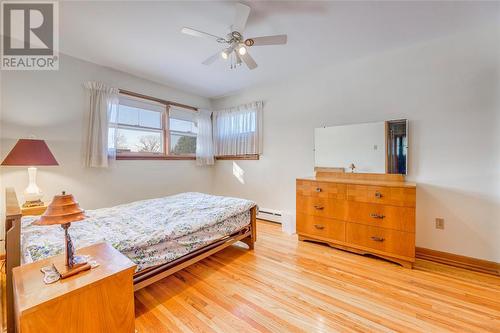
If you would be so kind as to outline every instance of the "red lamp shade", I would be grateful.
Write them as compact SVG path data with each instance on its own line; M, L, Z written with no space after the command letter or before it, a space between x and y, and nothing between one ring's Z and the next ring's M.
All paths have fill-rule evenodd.
M44 140L30 139L19 139L16 144L1 164L3 166L53 166L58 165L58 163L48 147Z

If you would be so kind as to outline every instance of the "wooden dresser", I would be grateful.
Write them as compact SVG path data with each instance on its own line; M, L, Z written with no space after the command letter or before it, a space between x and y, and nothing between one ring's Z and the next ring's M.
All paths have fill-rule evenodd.
M342 173L320 173L316 177L296 179L296 201L297 233L300 240L310 240L322 242L334 247L362 254L372 254L400 264L405 267L411 268L415 259L415 224L416 184L404 181L403 175Z

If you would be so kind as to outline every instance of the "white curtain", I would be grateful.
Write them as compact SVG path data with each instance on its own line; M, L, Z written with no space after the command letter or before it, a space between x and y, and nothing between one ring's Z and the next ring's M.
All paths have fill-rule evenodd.
M119 97L119 90L116 88L111 88L100 82L86 82L84 86L88 93L88 102L89 118L87 143L85 161L85 166L90 167L108 167L109 163L108 159L114 159L117 151L114 147L114 138L108 137L115 135L116 130L110 127L110 123L117 123L111 118L116 118L118 114Z
M258 101L214 112L213 121L214 150L216 156L222 156L258 154L262 154L262 119L263 101Z
M196 144L196 162L198 166L213 165L214 163L213 141L212 136L212 120L211 118L212 112L208 110L203 110L199 109L197 116L197 122L198 130Z

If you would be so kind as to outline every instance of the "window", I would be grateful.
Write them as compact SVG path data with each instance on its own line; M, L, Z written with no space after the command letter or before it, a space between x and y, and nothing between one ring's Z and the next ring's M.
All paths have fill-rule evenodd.
M196 151L196 137L197 133L196 116L196 111L157 100L137 97L126 94L120 94L118 109L111 112L108 140L108 147L116 150L117 159L166 159L171 158L180 159L184 158L189 159L193 158Z
M224 110L214 112L213 123L214 146L215 154L218 159L225 159L237 157L251 159L257 158L262 152L262 102L255 102Z
M171 107L169 111L169 121L170 143L170 153L173 155L194 155L196 152L196 148L197 126L194 113L175 107Z

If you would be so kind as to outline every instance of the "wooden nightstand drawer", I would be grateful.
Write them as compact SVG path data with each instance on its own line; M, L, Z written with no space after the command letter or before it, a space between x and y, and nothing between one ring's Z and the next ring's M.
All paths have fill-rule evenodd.
M303 214L297 214L297 232L300 234L305 234L317 236L321 237L325 239L329 239L341 241L345 241L345 222L343 221L333 219L325 218Z
M342 199L346 199L347 188L345 184L340 184L325 182L320 182L301 180L297 180L296 187L297 195L306 196L318 197L323 198Z
M133 275L135 270L135 265L126 257L106 243L101 243L78 250L78 254L89 255L101 265L97 267L49 285L44 284L41 268L58 261L64 261L64 256L57 256L29 264L20 266L13 269L14 304L17 329L19 333L36 332L53 333L60 332L135 332Z
M415 208L375 204L349 201L348 206L347 221L354 222L371 226L379 227L410 232L415 232Z
M399 231L375 227L352 223L347 223L347 229L346 236L347 242L367 248L373 249L388 253L406 257L413 258L415 254L415 234Z
M348 200L353 201L390 205L411 207L415 207L416 197L416 192L414 188L380 186L363 185L348 185L347 190L347 194Z

